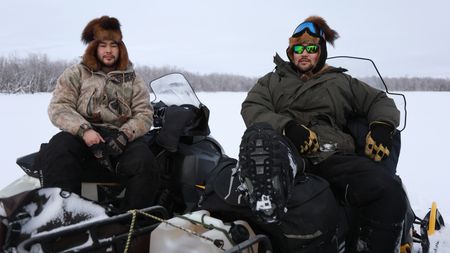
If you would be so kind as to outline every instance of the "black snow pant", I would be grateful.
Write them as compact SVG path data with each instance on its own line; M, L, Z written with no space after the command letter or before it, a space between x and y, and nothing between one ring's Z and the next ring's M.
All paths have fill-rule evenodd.
M359 232L359 240L367 245L359 245L366 247L366 252L388 253L393 252L399 247L401 230L406 211L407 204L406 195L403 189L400 179L381 163L377 163L365 157L356 155L341 155L337 154L316 165L310 165L308 170L326 179L330 184L333 191L338 199L356 210L359 216L361 229Z
M125 210L142 208L150 206L155 204L157 191L159 190L160 180L159 168L155 158L146 143L139 138L129 143L122 154L111 159L116 172L110 172L101 166L86 145L82 139L67 132L60 132L51 138L48 144L42 146L38 155L35 160L35 169L42 170L42 179L43 187L59 187L65 190L79 194L81 193L81 184L82 180L88 178L97 182L103 182L112 179L117 180L126 187L125 195L121 204L120 209Z

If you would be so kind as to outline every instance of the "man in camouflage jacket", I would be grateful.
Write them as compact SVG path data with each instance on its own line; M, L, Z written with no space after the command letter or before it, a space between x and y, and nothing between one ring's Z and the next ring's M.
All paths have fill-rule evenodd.
M241 114L247 126L260 122L269 123L275 131L287 137L296 146L298 153L307 161L307 171L319 175L328 180L336 196L343 202L355 208L361 217L361 230L359 234L359 243L361 252L397 252L401 227L406 211L406 198L399 179L383 166L382 161L390 155L393 134L399 123L399 112L394 103L386 94L344 73L344 69L328 66L325 62L327 57L326 42L333 43L338 36L337 32L331 29L321 17L312 16L299 25L289 40L287 54L290 61L286 62L276 55L274 61L276 65L275 71L263 76L250 91L242 106ZM366 137L365 156L356 155L355 140L346 129L350 119L356 117L367 118L369 130ZM348 251L353 252L353 246L347 245Z
M103 170L109 172L112 176L125 184L126 192L121 208L125 210L133 208L141 208L152 205L159 185L159 176L154 156L141 137L149 131L152 125L153 110L149 100L149 91L142 78L136 75L128 58L127 50L123 41L119 21L114 17L103 16L89 22L82 34L82 40L88 45L80 63L66 69L59 78L48 109L48 113L52 123L61 129L40 152L36 160L36 165L43 173L43 187L59 187L72 192L81 194L81 181L85 174L92 176ZM105 178L95 178L97 182Z

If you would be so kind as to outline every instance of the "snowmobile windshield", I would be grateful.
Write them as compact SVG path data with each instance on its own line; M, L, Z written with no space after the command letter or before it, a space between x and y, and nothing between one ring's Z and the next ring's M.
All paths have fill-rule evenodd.
M395 83L391 82L386 83L375 64L371 59L359 57L349 56L334 56L327 59L327 64L336 67L340 67L346 69L346 73L359 80L379 90L386 92L388 96L394 100L398 109L401 113L401 121L398 129L401 131L405 129L406 127L407 112L406 107L406 99L404 95L400 93L393 92L390 90L396 90Z
M176 133L170 130L167 136L173 135L186 136L208 136L210 132L208 124L209 116L209 109L200 102L196 94L187 79L181 73L172 73L154 80L150 84L155 99L151 102L154 109L153 122L153 127L162 127L165 129L177 129ZM171 147L175 146L166 144L166 148Z
M200 108L201 103L189 83L183 75L179 73L172 73L156 79L150 83L151 88L156 98L151 102L156 104L161 101L168 106L175 105L184 105L188 104Z

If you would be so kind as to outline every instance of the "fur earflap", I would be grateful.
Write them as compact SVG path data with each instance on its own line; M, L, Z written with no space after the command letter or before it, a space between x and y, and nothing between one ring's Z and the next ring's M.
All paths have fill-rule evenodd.
M122 41L122 33L120 27L120 22L116 18L107 16L103 16L101 17L90 21L84 29L82 33L81 40L86 44L87 44L94 40L104 40L109 39L118 42Z
M327 23L322 17L318 16L311 16L304 20L304 22L308 22L308 21L313 23L324 32L325 36L325 40L334 46L334 41L339 38L339 34L334 30L329 27Z

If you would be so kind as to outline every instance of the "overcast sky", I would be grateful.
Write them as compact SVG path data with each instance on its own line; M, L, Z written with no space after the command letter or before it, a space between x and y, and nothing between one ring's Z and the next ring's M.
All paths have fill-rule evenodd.
M81 32L89 21L102 15L114 16L120 20L125 43L132 61L138 65L161 66L176 66L186 70L205 74L215 72L236 74L258 77L273 69L272 57L277 52L286 60L285 51L289 38L296 26L309 15L319 15L326 19L329 25L342 36L335 43L335 48L328 47L329 55L349 55L373 58L382 73L386 77L404 77L425 76L450 78L450 2L445 0L409 0L346 1L324 0L320 1L280 0L274 1L252 0L163 0L159 1L151 0L134 1L98 0L1 0L0 28L0 56L26 56L31 53L47 54L52 59L72 60L83 54L85 46L80 41Z

